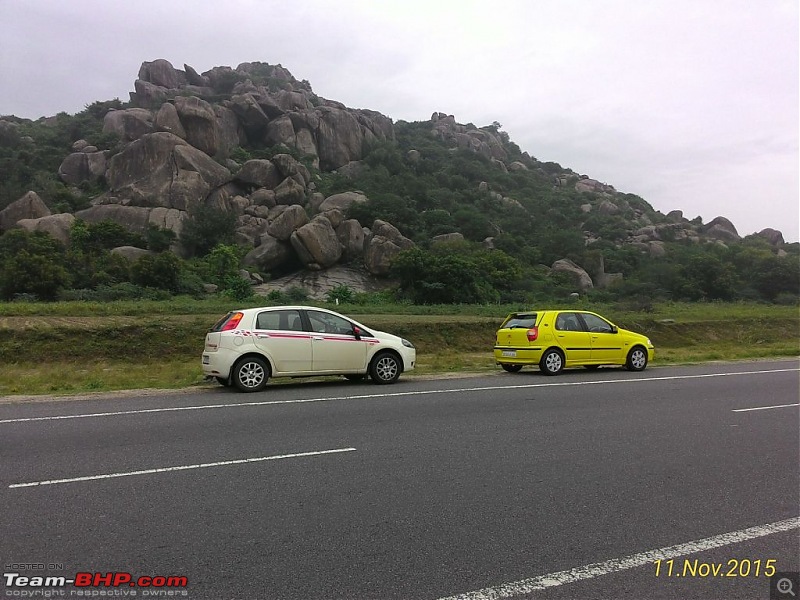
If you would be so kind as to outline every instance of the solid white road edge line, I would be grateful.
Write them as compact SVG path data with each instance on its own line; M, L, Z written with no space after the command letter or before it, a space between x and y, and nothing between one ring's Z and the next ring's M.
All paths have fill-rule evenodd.
M733 409L732 412L743 412L764 410L775 409L779 408L792 407L796 407L800 406L800 403L795 403L793 404L789 404L769 406L749 408L737 409Z
M308 403L348 400L367 399L440 394L459 392L470 392L557 387L600 385L711 378L721 377L778 373L798 371L800 368L779 369L677 376L649 377L626 379L599 380L572 382L559 382L517 385L506 385L464 388L455 388L440 390L427 390L374 394L287 400L276 400L257 402L234 403L157 408L82 414L19 418L0 420L0 424L55 420L63 420L153 413L263 406L270 405Z
M178 471L234 465L293 458L297 458L355 451L356 447L336 449L269 456L190 465L168 467L109 474L50 480L26 483L8 485L9 489L31 487L97 480Z
M536 591L589 579L608 574L651 564L656 560L664 560L705 551L798 528L800 524L800 516L785 520L710 537L686 543L645 552L621 558L587 565L564 571L557 572L474 591L438 599L441 600L494 600L502 598L511 598Z

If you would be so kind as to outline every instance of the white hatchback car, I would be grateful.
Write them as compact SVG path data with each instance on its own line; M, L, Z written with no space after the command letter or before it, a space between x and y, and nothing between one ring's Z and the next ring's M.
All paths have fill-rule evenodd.
M370 329L351 319L332 311L320 308L303 306L278 306L231 311L216 323L206 335L202 363L204 375L215 378L224 385L233 385L243 392L262 391L270 377L293 377L327 375L342 375L351 380L363 379L367 374L378 384L394 383L402 372L411 370L415 367L416 351L412 343L397 336Z

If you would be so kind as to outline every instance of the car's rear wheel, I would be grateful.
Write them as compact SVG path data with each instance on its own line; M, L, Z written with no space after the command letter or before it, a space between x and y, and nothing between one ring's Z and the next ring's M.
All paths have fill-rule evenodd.
M648 355L645 349L641 346L633 347L628 354L626 362L626 368L631 371L644 371L648 363Z
M562 372L564 365L564 359L562 354L558 350L552 349L548 349L543 355L540 361L540 370L547 375L557 375Z
M519 372L522 368L523 367L522 365L514 364L501 364L501 366L506 372L513 373Z
M402 370L399 357L390 352L381 352L375 356L370 365L370 377L378 384L390 384L396 382Z
M270 374L269 367L265 361L258 357L246 357L238 362L234 367L232 375L232 379L235 386L242 392L254 392L264 390Z

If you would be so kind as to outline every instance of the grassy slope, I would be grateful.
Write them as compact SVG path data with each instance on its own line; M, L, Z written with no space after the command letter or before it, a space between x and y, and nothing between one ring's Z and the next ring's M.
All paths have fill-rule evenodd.
M229 302L180 300L171 302L0 304L0 395L58 393L152 387L172 388L198 384L202 381L199 361L204 333L213 322L233 306ZM620 310L610 306L579 306L604 314L621 326L649 335L657 348L657 364L800 355L800 315L796 307L717 303L713 304L662 304L649 313ZM418 349L418 373L429 374L450 371L490 371L496 369L491 352L495 330L506 313L522 307L506 306L436 306L426 307L397 305L389 306L350 306L332 307L370 326L412 339Z

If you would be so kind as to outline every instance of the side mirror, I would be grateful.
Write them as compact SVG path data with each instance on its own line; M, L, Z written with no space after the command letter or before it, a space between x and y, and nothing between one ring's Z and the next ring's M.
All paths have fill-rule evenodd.
M359 327L355 326L353 326L353 334L356 340L360 340L361 338L362 331Z
M618 333L618 329L617 326L613 325L611 327L611 333L615 334Z

